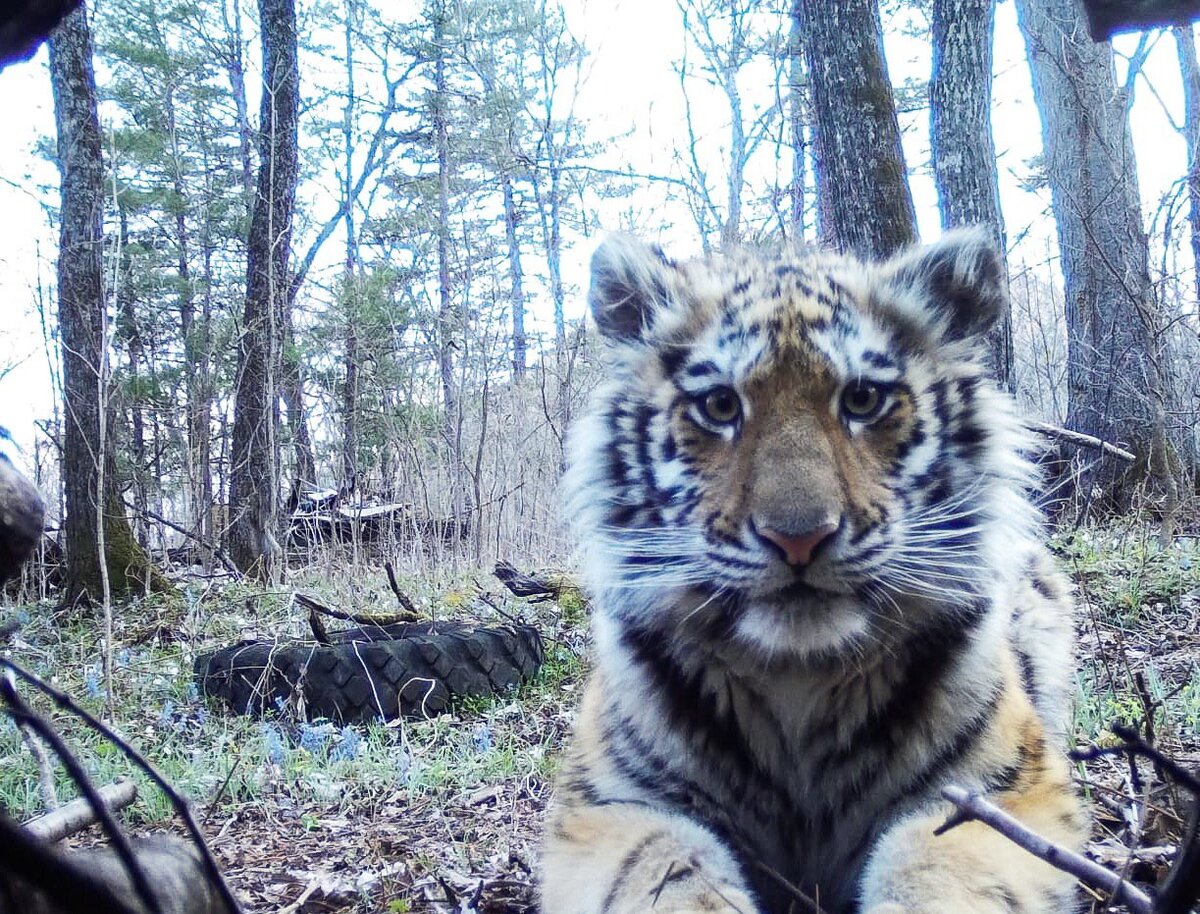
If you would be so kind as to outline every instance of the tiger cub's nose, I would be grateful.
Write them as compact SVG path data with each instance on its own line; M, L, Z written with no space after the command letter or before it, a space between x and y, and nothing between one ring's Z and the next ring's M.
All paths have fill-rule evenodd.
M779 550L789 565L796 566L805 566L810 562L813 554L818 547L838 530L839 524L831 522L827 522L813 529L799 533L785 532L769 528L757 528L756 532L763 539L769 542Z

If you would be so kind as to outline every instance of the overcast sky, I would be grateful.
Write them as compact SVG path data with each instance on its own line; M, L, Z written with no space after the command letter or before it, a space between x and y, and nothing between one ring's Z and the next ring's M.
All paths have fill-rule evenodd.
M44 50L32 61L10 67L0 74L0 121L6 128L0 151L0 374L0 424L7 425L23 448L32 445L32 421L50 416L49 376L37 309L39 283L53 320L53 262L56 240L49 227L44 205L57 202L57 172L34 148L53 134L53 115ZM593 137L614 136L604 155L606 167L662 174L679 173L673 151L684 144L683 99L673 66L684 45L679 13L673 0L621 0L614 2L566 0L572 28L592 53L577 110L593 127ZM1006 0L997 9L994 123L1000 170L1002 203L1010 239L1022 239L1012 253L1012 263L1042 269L1053 252L1053 223L1047 218L1048 195L1022 190L1029 160L1041 151L1040 125L1032 97L1028 68L1012 1ZM1164 114L1164 106L1178 122L1182 120L1182 95L1173 39L1165 34L1147 61L1131 119L1147 216L1185 171L1185 145ZM921 230L926 240L938 235L937 201L928 171L927 111L904 116L906 153ZM670 206L639 192L641 222L651 233L661 217L661 240L684 255L700 247L683 205ZM887 48L893 82L929 75L930 51L926 43L890 32ZM717 105L699 113L701 141L705 149L718 150L724 134L723 110ZM585 285L587 260L596 239L583 240L568 255L564 267L569 283ZM628 203L599 204L605 225L614 227ZM545 302L530 303L540 321L550 320ZM1137 44L1134 36L1118 38L1117 47L1127 52ZM315 209L332 208L332 196L322 203L318 198ZM578 295L568 316L582 313ZM326 246L335 259L338 246L333 240Z

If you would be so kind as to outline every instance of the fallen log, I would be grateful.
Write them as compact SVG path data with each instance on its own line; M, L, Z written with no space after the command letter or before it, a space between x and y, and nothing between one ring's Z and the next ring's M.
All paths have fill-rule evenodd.
M24 828L40 839L51 842L57 842L97 822L97 812L87 799L81 797L38 817L24 823ZM120 810L132 804L137 796L136 784L131 780L121 780L99 788L97 792L105 807L111 812Z

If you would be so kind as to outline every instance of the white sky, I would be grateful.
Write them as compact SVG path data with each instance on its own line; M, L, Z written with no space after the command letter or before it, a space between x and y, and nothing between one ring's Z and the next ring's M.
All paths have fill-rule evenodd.
M0 380L0 420L26 450L33 444L32 421L51 415L49 370L37 312L38 282L44 284L48 317L53 320L53 262L56 244L42 202L57 203L57 172L35 152L36 144L53 135L53 114L44 50L32 61L12 66L0 73L0 120L7 134L0 148L0 373L14 365ZM576 110L592 125L592 137L613 136L600 165L646 173L679 174L673 151L684 144L683 103L674 65L684 44L678 9L672 0L567 0L572 28L590 50L589 72ZM1012 1L1003 0L997 11L993 124L999 157L1002 204L1010 239L1023 239L1012 255L1012 263L1044 264L1053 251L1054 226L1048 216L1049 194L1027 192L1019 186L1029 172L1026 162L1041 151L1040 125L1032 97L1028 68ZM1182 95L1173 39L1164 34L1147 61L1133 107L1132 126L1147 217L1185 170L1185 145L1162 111L1165 104L1177 122L1182 120ZM929 239L939 234L935 192L928 172L927 111L904 116L906 153L922 235ZM679 204L670 207L639 191L639 220L647 229L662 224L661 239L680 254L699 248L689 213ZM929 75L930 51L924 43L889 34L887 52L893 82ZM576 245L563 263L568 283L583 287L593 239ZM724 136L723 111L719 106L700 114L702 145L716 149ZM614 228L629 203L600 204L603 223ZM531 302L537 321L548 322L548 302ZM1117 49L1132 50L1137 37L1118 38ZM581 314L581 296L575 296L567 316ZM340 247L335 237L325 247L334 260ZM332 207L317 205L316 219Z

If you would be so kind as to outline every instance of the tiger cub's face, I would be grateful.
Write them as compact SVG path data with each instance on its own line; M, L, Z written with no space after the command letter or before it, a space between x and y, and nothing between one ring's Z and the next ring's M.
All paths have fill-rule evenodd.
M996 574L998 536L1021 535L1030 515L1019 495L1026 468L1015 452L1019 438L1003 397L982 377L978 343L1005 306L1001 265L983 235L967 231L880 265L812 251L741 252L677 264L625 235L611 237L594 254L589 304L606 344L610 375L574 436L567 480L569 503L593 586L622 594L601 602L623 619L659 629L706 626L767 651L826 652L914 621L921 612L972 612Z

